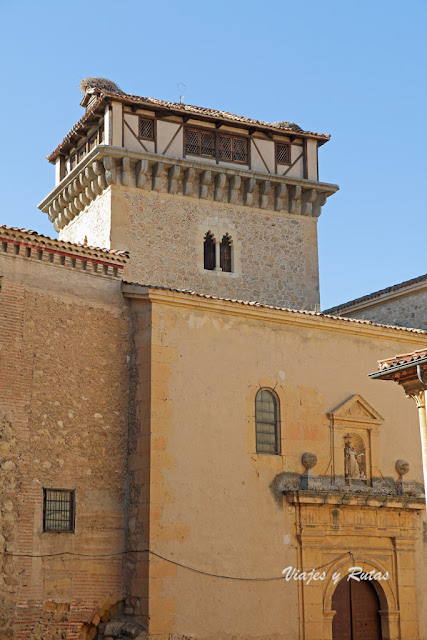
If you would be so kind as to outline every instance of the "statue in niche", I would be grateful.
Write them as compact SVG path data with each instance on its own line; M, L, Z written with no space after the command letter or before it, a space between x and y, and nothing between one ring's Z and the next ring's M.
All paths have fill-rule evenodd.
M362 442L354 443L352 437L348 436L345 439L344 457L345 455L345 475L346 479L367 479L363 468L364 464L362 458L364 458L363 446ZM357 448L354 447L356 443Z

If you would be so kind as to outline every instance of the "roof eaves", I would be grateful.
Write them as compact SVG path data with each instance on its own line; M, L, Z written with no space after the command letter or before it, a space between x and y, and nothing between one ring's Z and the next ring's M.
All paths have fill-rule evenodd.
M0 225L0 237L8 238L24 244L26 240L36 244L53 249L59 249L93 258L97 255L101 255L106 260L110 259L112 262L124 265L129 258L129 253L126 251L115 250L96 247L74 243L53 238L39 233L33 230L7 226L8 225Z
M254 301L250 301L238 299L227 298L206 294L200 293L193 291L168 287L160 285L145 284L136 282L123 281L123 285L130 285L148 289L159 290L188 295L210 300L215 300L248 306L287 312L301 315L331 319L335 321L371 326L424 335L427 335L427 331L421 329L402 327L394 325L386 325L372 322L367 320L330 315L323 312L293 309L285 307L280 307Z
M338 312L342 310L348 309L359 304L370 301L385 295L425 281L427 282L427 274L425 274L414 278L371 293L336 306L324 310L323 313L329 314Z

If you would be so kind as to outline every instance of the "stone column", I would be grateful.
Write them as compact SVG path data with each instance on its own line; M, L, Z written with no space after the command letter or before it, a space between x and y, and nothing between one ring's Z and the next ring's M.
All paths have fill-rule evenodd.
M222 271L222 269L220 265L220 241L218 240L216 240L215 245L215 271Z
M421 441L423 466L424 484L426 499L427 504L427 423L426 406L425 389L407 393L407 397L412 398L416 403L419 413L419 417Z

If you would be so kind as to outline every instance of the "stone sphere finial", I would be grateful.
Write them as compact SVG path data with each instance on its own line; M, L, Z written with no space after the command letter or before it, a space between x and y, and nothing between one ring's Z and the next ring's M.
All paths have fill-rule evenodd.
M409 471L410 467L409 462L406 461L406 460L400 459L396 461L395 467L398 473L398 474L402 476L407 474Z
M317 463L317 455L311 452L305 452L302 456L301 460L303 465L306 469L312 469Z

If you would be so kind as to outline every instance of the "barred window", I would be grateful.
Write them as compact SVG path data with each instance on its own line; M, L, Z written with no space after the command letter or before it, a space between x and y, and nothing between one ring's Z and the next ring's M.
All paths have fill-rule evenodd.
M140 138L151 140L154 140L154 120L150 119L142 118L142 116L139 120L140 126Z
M75 499L74 491L70 490L54 489L43 489L44 496L43 515L43 531L70 532L74 532L74 527Z
M290 144L276 143L276 162L279 164L289 164L290 162Z
M215 157L215 142L213 133L196 130L186 129L186 154L197 155L208 157Z
M232 272L232 244L230 236L227 234L223 236L220 246L220 265L223 272Z
M204 269L209 270L214 270L216 265L215 244L215 240L213 234L209 231L205 234L204 245Z
M260 389L257 393L255 403L256 442L256 452L261 453L276 454L280 453L280 427L278 407L278 401L277 397L272 390L266 389Z
M247 163L248 159L247 148L247 140L244 138L238 138L220 135L219 138L219 159L229 161Z
M79 162L85 157L86 153L86 145L84 145L78 150L77 154L78 158L78 162Z

